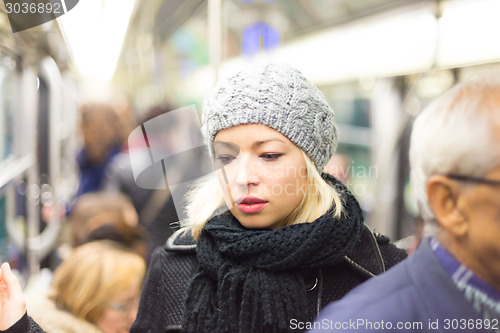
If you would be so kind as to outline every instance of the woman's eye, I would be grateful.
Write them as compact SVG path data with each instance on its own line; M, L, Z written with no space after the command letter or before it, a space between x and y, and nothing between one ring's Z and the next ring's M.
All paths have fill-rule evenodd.
M262 158L267 161L272 161L277 160L280 156L281 158L282 154L272 153L264 153L266 154L262 154L261 157Z
M222 164L225 165L226 165L232 162L235 158L233 156L225 155L221 155L216 157L217 162Z

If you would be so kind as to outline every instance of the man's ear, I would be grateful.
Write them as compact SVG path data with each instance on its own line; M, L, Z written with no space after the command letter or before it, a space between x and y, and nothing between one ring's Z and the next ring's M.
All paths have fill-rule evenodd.
M458 237L463 236L468 232L468 220L458 204L461 188L458 182L443 175L433 175L428 180L426 190L429 204L440 226L448 232Z

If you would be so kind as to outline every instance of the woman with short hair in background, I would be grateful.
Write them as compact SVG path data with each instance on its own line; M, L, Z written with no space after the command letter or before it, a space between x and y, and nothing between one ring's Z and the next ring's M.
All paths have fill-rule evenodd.
M25 315L16 325L10 328L7 332L83 333L122 333L129 332L132 323L135 319L137 312L137 305L146 268L145 261L138 255L117 243L109 241L94 241L77 247L61 264L55 271L53 276L52 287L47 295L28 295L26 303L31 320ZM15 280L8 265L4 264L1 269L0 290L0 304L8 299L5 294L9 292L6 282ZM5 329L2 319L7 311L15 312L16 306L9 306L4 303L0 308L0 329ZM9 299L19 297L18 306L24 303L22 293L14 297L11 292Z

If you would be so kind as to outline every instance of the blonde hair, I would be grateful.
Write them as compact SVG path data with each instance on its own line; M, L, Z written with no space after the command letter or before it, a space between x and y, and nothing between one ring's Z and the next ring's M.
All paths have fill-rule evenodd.
M103 314L111 299L120 293L127 291L138 281L142 282L146 268L145 261L138 255L110 241L95 241L77 247L71 254L54 272L52 299L57 307L68 311L77 317L92 323L96 324Z
M301 150L305 161L307 176L307 186L303 197L301 201L290 214L286 217L284 226L301 223L311 222L315 220L326 213L334 203L333 217L338 219L341 215L343 208L342 198L335 188L328 184L321 176L316 167L309 157ZM182 222L182 226L187 227L191 232L194 238L198 239L206 223L212 216L216 210L225 204L222 190L218 179L214 173L199 181L195 186L187 195L187 220Z

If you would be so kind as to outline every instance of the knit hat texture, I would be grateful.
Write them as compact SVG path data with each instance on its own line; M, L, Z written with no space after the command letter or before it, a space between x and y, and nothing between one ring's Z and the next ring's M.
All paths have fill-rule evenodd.
M263 124L280 132L307 154L321 172L335 151L338 137L337 129L334 123L334 113L321 92L300 72L286 64L271 64L254 68L242 71L219 82L216 86L204 99L202 117L202 132L211 147L218 131L242 124Z

